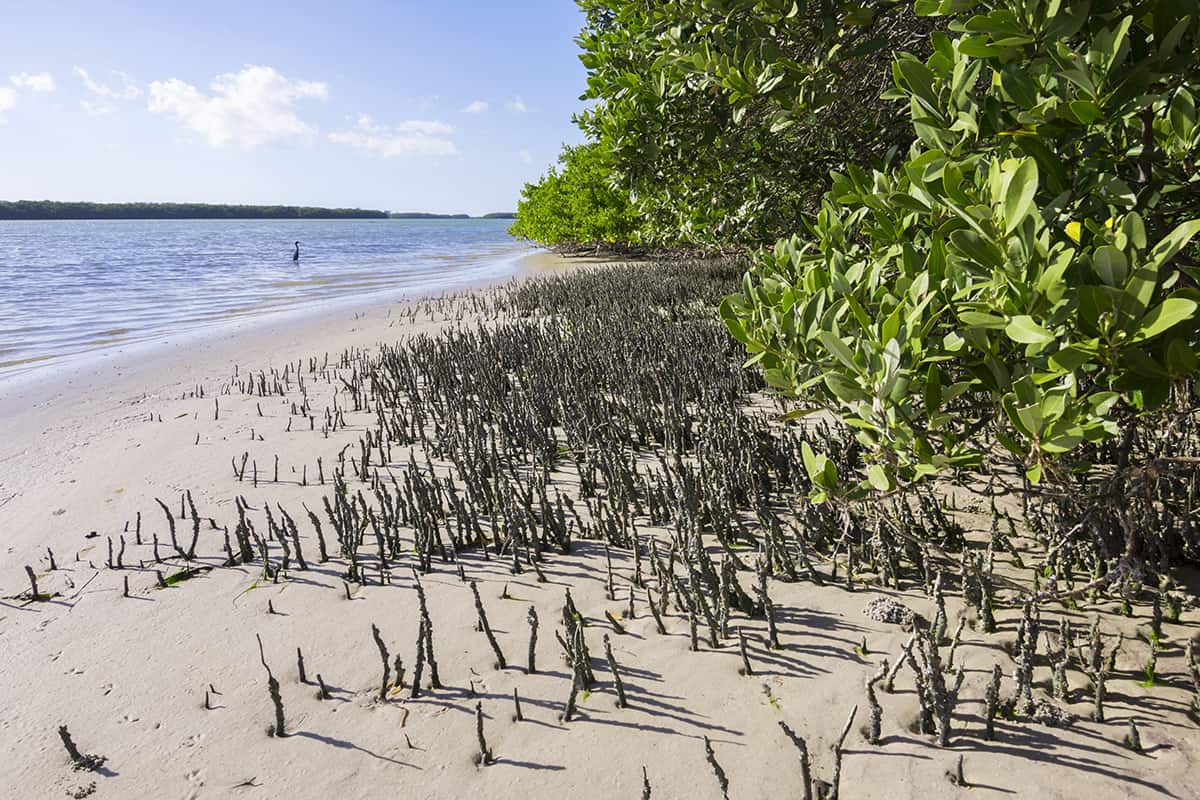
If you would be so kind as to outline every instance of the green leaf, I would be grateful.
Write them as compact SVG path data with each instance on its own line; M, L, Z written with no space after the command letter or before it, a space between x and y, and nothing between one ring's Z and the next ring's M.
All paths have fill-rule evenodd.
M1115 384L1119 388L1131 389L1144 387L1147 378L1151 379L1164 380L1168 378L1169 374L1165 367L1141 348L1135 347L1127 347L1120 354L1120 365L1122 370Z
M1085 438L1080 435L1069 434L1067 435L1059 436L1041 443L1041 449L1046 452L1054 454L1060 454L1070 451L1084 442Z
M1124 284L1128 273L1128 261L1124 253L1112 245L1105 245L1096 249L1093 255L1093 268L1104 283L1110 286L1116 287Z
M820 454L815 454L807 442L802 442L802 455L809 477L813 484L826 490L833 490L837 488L838 479L836 468L827 456Z
M1016 396L1010 393L1003 397L1001 403L1003 409L1007 417L1020 434L1026 437L1033 437L1037 431L1029 429L1023 419L1017 406Z
M1038 172L1036 160L1025 157L1010 178L1005 191L1003 203L1004 231L1006 235L1011 234L1030 212L1038 186Z
M778 419L786 422L797 420L815 414L822 413L823 409L819 407L812 407L810 408L794 409L783 414Z
M867 475L870 485L877 490L883 492L890 491L893 485L891 480L887 472L881 464L873 464L868 468Z
M933 415L942 405L942 389L941 372L939 366L935 363L928 368L924 390L924 402L927 415Z
M963 311L958 314L959 320L966 325L974 328L991 329L1005 329L1009 323L1002 317L986 313L970 311Z
M1163 238L1152 250L1150 256L1150 263L1156 270L1181 251L1196 234L1200 232L1200 219L1187 221L1179 225Z
M1002 55L1006 52L1006 48L988 44L988 36L965 36L960 40L959 47L960 52L973 58L989 58Z
M843 375L836 372L827 372L823 377L826 385L829 389L838 399L848 403L864 402L870 399L868 394L856 383L848 379Z
M923 214L927 214L931 212L931 207L920 199L907 194L898 194L891 195L889 199L892 203L901 207L906 210Z
M1139 214L1135 211L1126 215L1121 225L1121 229L1135 250L1143 250L1146 246L1147 241L1144 222Z
M1079 288L1077 292L1079 300L1079 317L1086 330L1098 332L1103 319L1112 312L1114 307L1113 290L1108 287L1092 285L1086 285Z
M811 481L817 483L817 477L821 472L821 466L818 461L818 458L807 441L802 441L801 446L802 457L806 471Z
M906 311L910 311L903 302L897 305L897 306L884 322L882 326L880 340L884 342L890 341L896 337L900 329Z
M1176 133L1181 139L1190 140L1196 125L1197 115L1194 98L1187 90L1181 88L1172 100L1170 107L1169 115L1172 127Z
M856 372L860 370L854 361L854 352L840 338L829 331L823 330L818 333L818 338L827 350L846 366Z
M1145 341L1158 335L1178 324L1194 317L1198 306L1196 302L1188 299L1177 297L1171 297L1147 313L1140 322L1137 330L1130 341L1134 343Z
M1064 348L1048 358L1051 365L1062 372L1073 372L1092 358L1092 354L1079 347L1072 346Z
M1064 165L1060 154L1049 147L1038 136L1017 136L1014 141L1021 151L1034 158L1037 162L1039 170L1039 176L1045 179L1046 186L1052 194L1059 194L1066 188L1068 179Z
M1092 39L1091 46L1088 56L1088 62L1101 81L1106 78L1116 59L1121 52L1125 37L1133 20L1133 16L1126 16L1119 21L1115 27L1111 27L1111 22L1107 20L1098 27Z
M1012 317L1004 330L1011 340L1024 344L1041 344L1055 340L1053 333L1036 322L1029 315L1020 315Z
M1156 23L1155 35L1155 43L1159 46L1158 53L1159 58L1167 58L1174 54L1183 36L1192 25L1193 21L1191 17L1185 15L1179 19L1171 30L1164 34L1161 33L1162 29ZM1156 15L1155 23L1161 22Z
M985 238L973 230L961 229L952 233L950 237L951 244L964 255L975 263L988 268L1001 268L1004 262L1002 253L990 239Z
M1043 417L1040 405L1036 404L1019 407L1017 413L1025 428L1029 431L1031 436L1035 436L1041 433L1043 426Z
M931 111L937 108L937 99L932 87L935 76L924 63L904 53L894 64L902 83Z
M1167 366L1173 377L1186 377L1200 371L1200 364L1192 347L1182 339L1177 338L1170 341L1167 350Z
M766 381L773 388L785 391L794 389L792 382L787 374L782 369L773 368L771 369L765 369L763 374Z
M1022 63L1005 68L1000 74L1001 87L1017 105L1024 109L1033 108L1037 103L1037 88Z
M1074 248L1068 248L1057 251L1051 251L1049 262L1038 279L1036 286L1037 291L1043 294L1053 303L1057 303L1062 297L1065 292L1066 286L1063 277L1071 263L1075 252Z
M719 309L719 313L722 320L731 334L735 339L743 344L749 344L751 340L738 316L734 307L735 301L733 297L727 297L722 300Z
M1082 99L1070 102L1068 106L1073 116L1081 123L1085 125L1090 125L1100 120L1103 116L1101 110L1090 100Z
M1111 175L1101 175L1097 180L1097 186L1102 197L1118 208L1127 209L1133 209L1138 201L1136 195L1130 186L1124 181Z

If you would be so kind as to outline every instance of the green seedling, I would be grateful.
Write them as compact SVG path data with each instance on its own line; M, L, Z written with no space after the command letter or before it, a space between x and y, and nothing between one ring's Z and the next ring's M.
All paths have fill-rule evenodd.
M1157 658L1156 651L1152 650L1151 655L1149 659L1142 669L1145 676L1144 680L1138 682L1138 685L1144 688L1153 688L1156 683L1156 662Z
M182 583L212 569L212 567L203 566L205 567L199 567L184 569L167 576L164 580L164 585L155 588L162 588L171 587Z

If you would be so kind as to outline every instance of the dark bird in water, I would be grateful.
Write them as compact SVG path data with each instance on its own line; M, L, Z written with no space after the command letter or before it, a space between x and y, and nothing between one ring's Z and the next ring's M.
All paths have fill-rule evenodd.
M299 243L297 240L294 244L295 248L293 254L293 262L298 262L300 257L300 252Z

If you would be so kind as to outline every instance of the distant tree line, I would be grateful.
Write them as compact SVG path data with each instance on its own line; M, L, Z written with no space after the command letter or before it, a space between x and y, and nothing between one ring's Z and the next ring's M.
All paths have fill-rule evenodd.
M224 205L188 203L105 203L38 201L24 201L8 202L0 201L0 220L87 220L120 219L313 219L385 218L389 215L385 211L353 208L330 208L295 206Z

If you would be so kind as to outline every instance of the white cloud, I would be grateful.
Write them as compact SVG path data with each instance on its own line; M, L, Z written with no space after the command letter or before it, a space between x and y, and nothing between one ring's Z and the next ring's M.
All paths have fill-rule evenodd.
M210 145L218 147L234 143L244 150L282 139L312 136L317 128L303 121L294 111L295 101L307 98L326 99L328 95L327 83L289 80L271 67L250 65L235 73L227 73L217 76L210 85L211 96L177 78L152 82L149 88L149 111L174 117L189 129L203 136Z
M467 106L463 110L464 113L468 113L475 114L487 112L489 108L489 104L487 102L480 100L474 100Z
M49 73L41 73L33 74L23 72L9 76L9 80L15 88L0 85L0 124L6 122L4 114L9 111L17 105L19 97L18 89L26 90L37 93L52 92L56 87L53 76Z
M0 86L0 123L4 123L4 113L14 107L17 101L17 92L12 88Z
M528 111L528 108L521 96L518 96L512 101L505 105L511 111L517 113L524 113Z
M519 151L518 156L520 160L523 164L528 164L532 163L532 157L531 153L527 150L523 149Z
M328 137L330 141L352 147L385 158L415 155L453 155L458 152L453 141L448 138L454 132L451 126L443 122L424 120L407 120L390 127L380 125L367 115L361 115L352 129L330 133Z
M32 74L23 72L18 74L10 76L10 81L19 88L26 89L36 92L53 92L57 86L52 75L47 72Z

